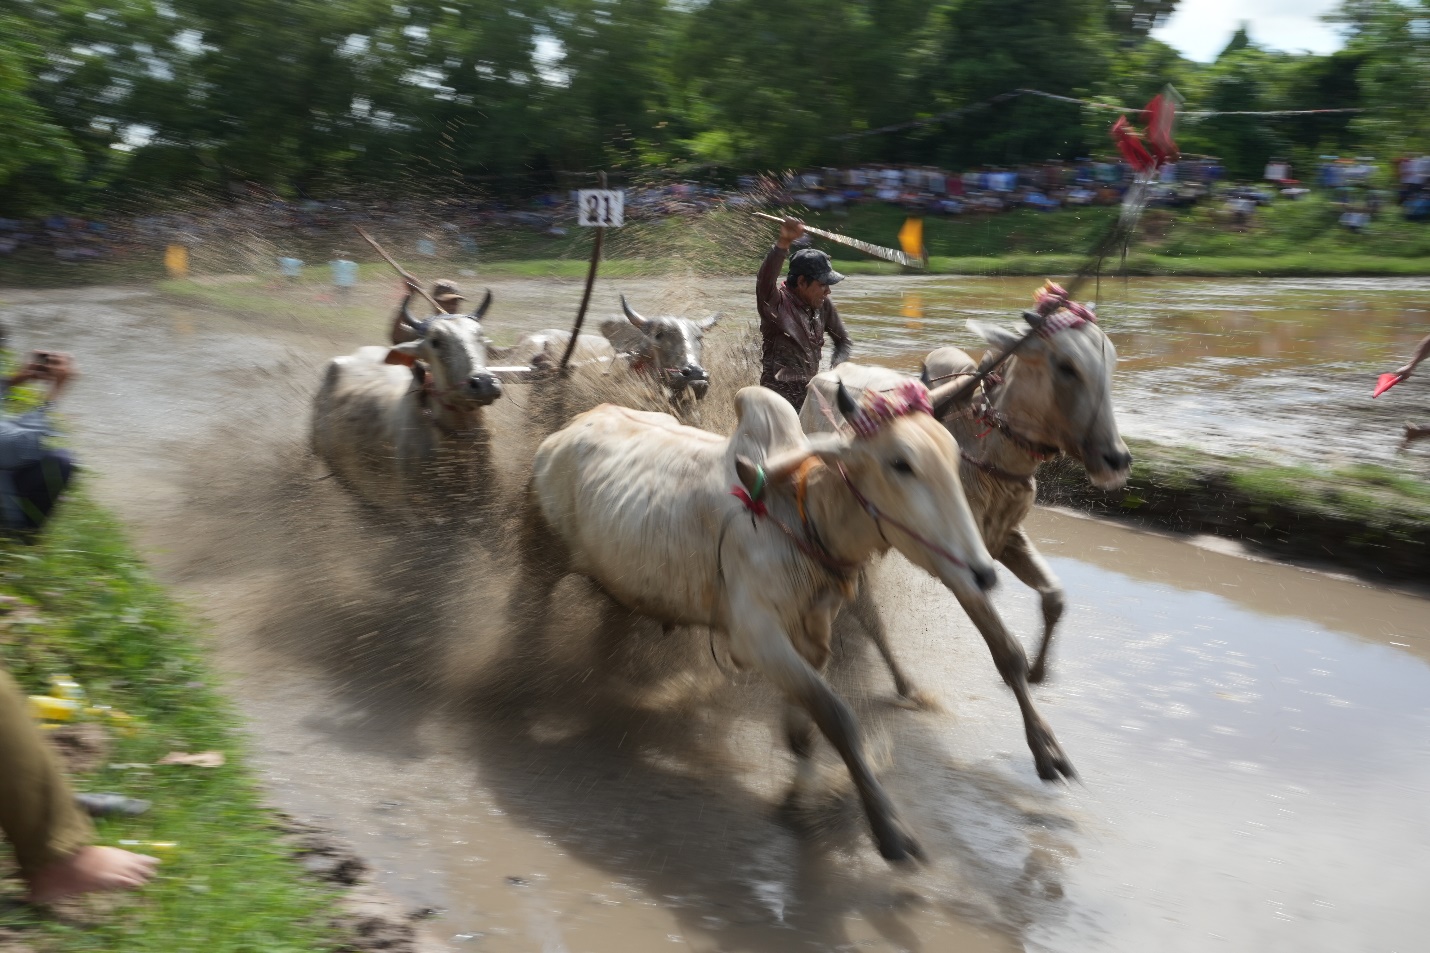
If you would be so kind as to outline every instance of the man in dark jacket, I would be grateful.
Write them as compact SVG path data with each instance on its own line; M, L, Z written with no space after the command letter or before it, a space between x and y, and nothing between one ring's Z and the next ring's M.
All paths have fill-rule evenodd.
M802 406L808 382L819 372L826 333L834 343L831 367L848 360L852 345L829 293L831 287L845 277L833 270L828 254L805 247L788 256L790 246L805 235L803 222L787 217L781 225L779 238L759 270L756 289L763 347L761 385L781 394L798 410ZM789 259L788 275L783 283L778 280L787 255Z

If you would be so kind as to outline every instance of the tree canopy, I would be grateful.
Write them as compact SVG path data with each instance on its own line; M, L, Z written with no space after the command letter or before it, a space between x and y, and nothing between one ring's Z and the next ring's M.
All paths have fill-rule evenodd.
M1430 0L1346 0L1335 16L1350 38L1345 50L1326 56L1267 52L1242 29L1213 64L1192 63L1149 34L1175 10L1175 0L794 0L777 5L755 0L0 0L0 215L75 210L161 190L224 192L254 186L293 196L322 197L339 189L472 188L517 195L552 186L556 172L714 166L742 172L863 161L1007 164L1108 152L1107 114L1028 96L982 105L1019 87L1136 106L1172 82L1195 109L1248 110L1365 107L1360 117L1216 117L1187 127L1182 138L1195 151L1219 156L1236 174L1252 174L1272 154L1305 159L1320 150L1430 149L1424 104L1430 97ZM959 111L959 115L884 134L846 135Z

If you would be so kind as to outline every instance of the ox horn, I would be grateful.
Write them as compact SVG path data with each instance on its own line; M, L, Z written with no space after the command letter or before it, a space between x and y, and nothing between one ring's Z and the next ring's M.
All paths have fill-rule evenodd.
M840 413L846 418L852 418L857 413L857 404L842 380L839 380L836 396L836 405Z
M467 317L480 322L493 302L493 293L487 288L484 297L477 309Z
M622 308L625 315L632 325L644 333L648 330L650 321L642 316L629 305L624 294L620 296Z
M930 402L935 418L941 418L949 406L956 393L960 388L961 384L960 380L956 377L955 378L935 388L930 388ZM925 367L925 376L928 371Z

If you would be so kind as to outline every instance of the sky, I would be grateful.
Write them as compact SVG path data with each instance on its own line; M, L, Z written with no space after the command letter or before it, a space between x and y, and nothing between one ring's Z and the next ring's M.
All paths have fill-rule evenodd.
M1243 20L1249 22L1249 35L1257 45L1271 49L1298 52L1307 50L1318 53L1332 52L1343 45L1341 38L1332 25L1321 22L1320 17L1339 6L1338 0L1180 0L1174 14L1164 26L1153 33L1154 37L1174 47L1190 59L1205 62L1215 59Z

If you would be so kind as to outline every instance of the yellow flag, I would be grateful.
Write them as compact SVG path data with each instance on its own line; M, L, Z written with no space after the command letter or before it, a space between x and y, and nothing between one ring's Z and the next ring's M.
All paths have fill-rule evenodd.
M182 245L170 245L166 247L165 258L165 266L171 278L182 278L187 276L189 263L188 249Z
M925 257L923 238L923 222L921 218L909 216L899 232L899 240L902 250L909 256L921 259Z

